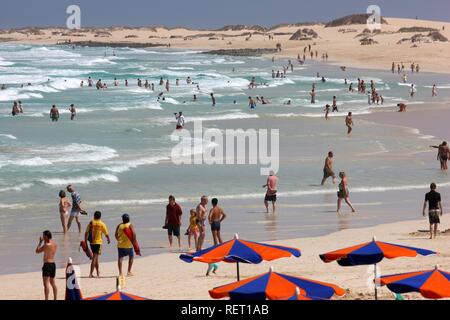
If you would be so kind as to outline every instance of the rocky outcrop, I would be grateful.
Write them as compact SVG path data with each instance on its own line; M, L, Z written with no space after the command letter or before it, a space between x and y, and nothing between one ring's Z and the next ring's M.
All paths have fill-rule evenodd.
M299 29L288 39L291 40L310 40L318 38L318 34L312 29L306 28L302 28L304 29Z
M333 20L326 24L325 27L334 27L352 25L363 24L367 24L367 19L371 16L368 14L352 14L354 15L349 15L344 17ZM387 21L383 18L381 18L381 23L383 24L387 24Z
M249 26L245 25L228 25L216 30L217 31L234 31L251 30L263 32L267 32L267 28L257 25L253 25Z
M412 33L429 32L438 31L438 30L434 28L424 27L412 26L414 27L405 27L401 28L396 32L403 33Z

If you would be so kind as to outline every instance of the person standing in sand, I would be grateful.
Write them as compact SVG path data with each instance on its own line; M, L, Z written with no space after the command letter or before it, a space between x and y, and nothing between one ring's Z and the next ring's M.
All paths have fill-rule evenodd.
M340 171L339 176L341 178L341 182L339 184L339 190L337 193L338 198L337 203L337 213L339 214L340 212L342 200L344 200L351 209L353 214L354 213L356 212L349 199L349 193L347 177L345 173L346 172L341 172Z
M277 197L276 198L277 189L278 179L275 174L274 171L271 170L268 178L265 185L263 185L263 188L267 188L264 200L264 202L266 209L266 213L269 213L269 201L272 202L272 212L275 213L276 206L275 205Z
M72 207L69 218L67 227L67 231L70 229L73 219L75 219L77 224L79 233L81 233L81 229L80 216L82 213L85 214L85 211L82 209L81 204L82 203L80 195L77 193L72 185L68 185L66 189L71 194L72 202Z
M222 208L218 206L218 199L213 197L212 202L212 206L213 206L209 213L208 218L209 223L211 226L211 230L214 242L214 246L222 243L223 242L220 234L221 226L221 222L226 218L226 214L223 212Z
M199 229L199 234L197 246L197 251L198 251L202 250L202 246L203 246L206 234L206 224L205 224L207 217L207 210L206 205L208 204L208 200L207 196L203 195L201 198L200 202L197 206L196 208L196 212Z
M436 239L438 225L440 222L439 216L442 216L443 212L440 193L436 192L436 188L437 188L435 183L431 183L430 188L430 192L425 195L425 200L423 206L423 216L425 216L425 211L428 202L429 217L430 231L430 239L433 239L433 232Z
M56 266L54 258L57 250L57 245L52 239L52 235L50 231L47 230L43 232L43 236L39 238L39 242L35 250L36 254L43 253L43 260L42 275L44 290L45 300L48 300L49 295L50 285L52 287L54 300L57 300L57 287L55 282L56 270Z
M171 194L169 197L169 202L166 207L166 212L165 225L168 231L168 237L170 249L172 249L173 240L173 236L177 237L179 249L181 249L181 241L180 232L181 222L182 210L180 205L175 201L175 197Z
M89 278L94 278L93 273L95 268L98 277L100 277L99 266L99 257L101 254L103 241L102 236L105 235L108 244L110 244L110 239L107 228L103 221L101 221L101 212L97 210L94 214L94 219L87 225L85 233L84 239L86 243L90 242L90 246L93 256L91 263Z
M115 237L117 241L118 255L118 265L119 275L121 276L123 275L122 268L123 259L127 256L129 257L128 270L127 276L133 276L133 273L131 272L134 258L134 252L133 243L124 232L125 227L131 229L132 237L133 241L136 240L136 234L135 230L133 226L130 222L130 218L128 214L122 214L122 223L117 226L115 233Z
M347 135L348 133L349 135L352 131L352 128L354 125L352 117L352 112L349 112L347 116L346 117L345 122L348 129Z
M71 206L71 205L66 195L65 191L61 190L59 193L59 199L60 197L59 205L59 209L61 222L63 229L63 233L66 234L67 232L67 226L69 214L69 211L68 211Z
M326 157L324 166L323 171L323 178L321 184L323 186L326 180L330 177L332 177L334 185L336 182L336 178L332 166L333 168L333 157L334 155L332 151L328 151L328 156Z

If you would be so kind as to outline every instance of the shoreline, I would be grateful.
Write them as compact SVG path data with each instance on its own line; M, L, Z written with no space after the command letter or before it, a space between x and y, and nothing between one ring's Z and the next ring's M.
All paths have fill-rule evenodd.
M301 238L267 242L299 248L303 255L299 258L287 258L255 265L241 265L241 279L267 272L270 266L274 266L275 271L337 284L348 291L345 297L335 299L369 299L373 299L372 289L367 286L373 266L362 266L343 268L334 263L325 264L319 259L318 254L359 243L371 241L372 237L376 236L378 241L388 242L424 248L440 252L435 256L410 258L386 259L379 264L382 274L387 274L428 269L432 269L438 263L443 270L450 269L450 262L447 258L450 254L447 245L447 233L439 235L436 240L428 240L427 233L419 231L427 229L427 219L377 225L373 227L341 230L325 236ZM178 258L179 253L165 253L135 259L134 270L135 277L127 277L124 291L153 299L196 299L203 300L210 299L207 291L214 287L235 281L235 268L233 264L220 263L217 275L205 277L206 265L202 263L185 263ZM0 299L42 299L43 291L39 272L0 275L4 290L0 294ZM88 264L79 265L81 272L81 291L85 297L114 291L117 272L116 262L101 262L100 269L103 277L91 279L86 278L89 268ZM65 269L58 268L56 281L59 292L59 299L64 299ZM378 290L380 299L393 299L392 294L384 287ZM405 294L406 299L422 299L418 294ZM441 232L449 227L445 220L440 228ZM173 281L167 282L168 275ZM144 285L151 282L152 286Z

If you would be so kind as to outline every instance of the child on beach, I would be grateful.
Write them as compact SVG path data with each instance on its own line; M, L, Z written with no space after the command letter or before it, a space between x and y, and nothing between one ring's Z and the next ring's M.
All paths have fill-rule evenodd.
M207 271L206 276L210 276L209 275L211 271L212 271L215 275L218 268L218 264L216 263L210 263L209 265L208 263L208 267Z
M194 239L195 248L197 248L198 240L199 233L198 220L196 216L196 211L192 209L191 208L190 213L189 226L186 232L187 236L188 234L188 238L189 252L191 249L191 239L193 235Z

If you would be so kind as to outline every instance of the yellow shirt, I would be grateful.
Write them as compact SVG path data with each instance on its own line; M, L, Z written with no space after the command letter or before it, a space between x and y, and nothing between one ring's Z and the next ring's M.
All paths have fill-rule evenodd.
M129 227L131 223L129 223L123 224L123 223L119 225L118 230L118 236L117 247L120 248L124 248L128 249L129 248L133 248L133 245L129 239L123 231L123 229Z
M100 220L92 220L90 224L89 223L86 229L86 233L92 230L92 240L91 244L103 244L102 235L108 235L108 231L106 225Z

